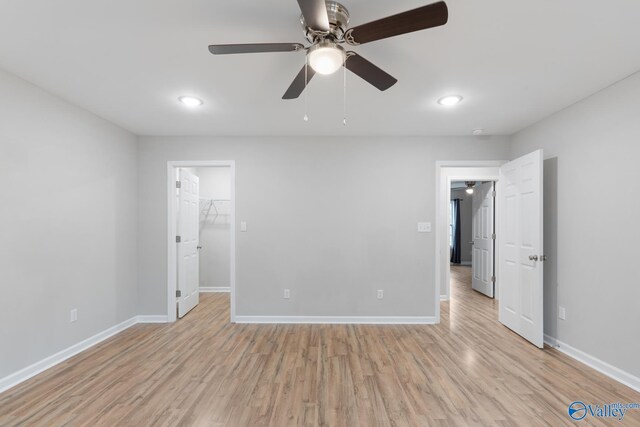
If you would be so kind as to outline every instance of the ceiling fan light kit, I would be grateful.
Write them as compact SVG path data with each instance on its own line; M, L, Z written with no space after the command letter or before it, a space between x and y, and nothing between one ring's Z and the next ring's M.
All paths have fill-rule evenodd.
M347 57L345 50L335 42L324 40L309 48L307 53L309 64L314 71L320 74L327 75L332 74L342 67Z
M307 56L305 64L285 93L282 99L294 99L300 96L316 72L320 74L332 74L343 66L381 91L388 89L396 83L397 79L387 73L355 52L344 50L342 43L354 46L446 24L448 20L448 9L445 2L441 1L351 28L347 28L351 17L346 7L336 1L314 0L297 0L302 14L300 21L303 27L303 35L311 45L307 47L298 43L272 43L221 45L209 45L209 51L215 55L249 53L282 52L294 52L305 51Z
M476 184L476 181L465 181L466 189L466 193L470 195L474 193L474 188Z

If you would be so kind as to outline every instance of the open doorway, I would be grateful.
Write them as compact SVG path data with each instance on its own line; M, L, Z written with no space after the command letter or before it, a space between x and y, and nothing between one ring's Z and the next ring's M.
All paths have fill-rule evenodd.
M479 292L488 297L493 298L495 281L494 268L494 218L493 182L459 181L451 181L449 217L450 243L450 299L461 292L472 290Z
M192 170L199 179L200 188L199 203L199 288L200 293L230 292L230 276L231 202L231 172L230 167L199 167Z
M235 320L235 165L233 161L204 161L185 162L168 162L168 261L167 302L168 318L170 322L184 316L200 303L201 294L220 293L229 293L231 322ZM202 298L214 298L209 295Z
M455 278L456 283L461 283L486 296L493 299L496 295L495 288L496 279L495 270L495 245L496 241L495 222L495 201L496 193L494 181L452 181L451 185L450 218L450 240L451 250L450 267L458 273L456 278L451 275L452 286Z
M462 230L461 228L460 264L472 267L472 222L472 196L466 192L467 187L466 182L473 182L475 187L476 183L491 182L498 182L501 164L506 163L501 161L476 161L474 162L441 162L438 169L438 210L436 242L438 247L436 253L436 278L439 300L448 301L451 295L451 271L452 251L451 242L453 237L451 224L452 214L452 199L464 197L464 201L460 203L462 209L466 209L468 220L466 230L466 240L462 240ZM462 183L464 196L461 196L457 190L452 191L452 183ZM435 310L439 315L439 303ZM466 264L461 262L466 258ZM456 197L451 195L458 193Z
M450 212L450 261L452 265L471 267L472 263L472 201L472 194L468 190L469 187L473 193L473 186L476 183L472 181L454 181L451 183Z

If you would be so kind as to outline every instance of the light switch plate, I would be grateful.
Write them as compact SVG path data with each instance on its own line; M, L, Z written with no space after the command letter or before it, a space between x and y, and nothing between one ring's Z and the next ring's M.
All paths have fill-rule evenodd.
M429 222L418 222L417 227L417 231L420 233L430 233L431 231L431 223Z
M566 320L566 308L562 306L559 306L558 315L559 319L564 320Z
M240 231L243 232L247 232L247 225L246 221L241 221L240 226Z

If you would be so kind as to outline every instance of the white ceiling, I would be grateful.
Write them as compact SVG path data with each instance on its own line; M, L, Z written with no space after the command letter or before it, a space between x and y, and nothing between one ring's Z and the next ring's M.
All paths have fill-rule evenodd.
M304 62L303 53L212 56L206 48L211 43L303 42L296 0L251 1L247 0L0 0L0 66L63 98L140 135L466 135L477 127L485 128L489 134L511 134L619 80L640 69L640 2L636 0L590 0L480 1L448 0L450 19L446 26L359 46L353 49L400 80L387 92L380 92L349 73L348 78L348 126L342 126L342 75L316 76L308 88L309 123L303 122L304 100L284 101L280 98ZM343 0L352 15L352 26L427 4L431 0ZM193 94L205 100L205 106L194 111L185 108L176 101L177 96ZM452 109L435 104L439 97L453 92L465 96L463 103Z

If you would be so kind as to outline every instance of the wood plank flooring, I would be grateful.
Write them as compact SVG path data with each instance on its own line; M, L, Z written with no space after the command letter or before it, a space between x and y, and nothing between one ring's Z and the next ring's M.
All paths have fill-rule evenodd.
M172 325L138 325L0 395L0 425L5 426L324 426L554 426L574 425L567 414L567 405L578 399L587 403L640 402L640 394L549 348L540 351L498 323L496 302L471 290L468 267L452 268L452 301L442 304L442 323L434 326L314 325L229 325L228 294L201 294L201 304L182 320ZM631 410L622 421L588 418L582 425L640 425L640 410Z

